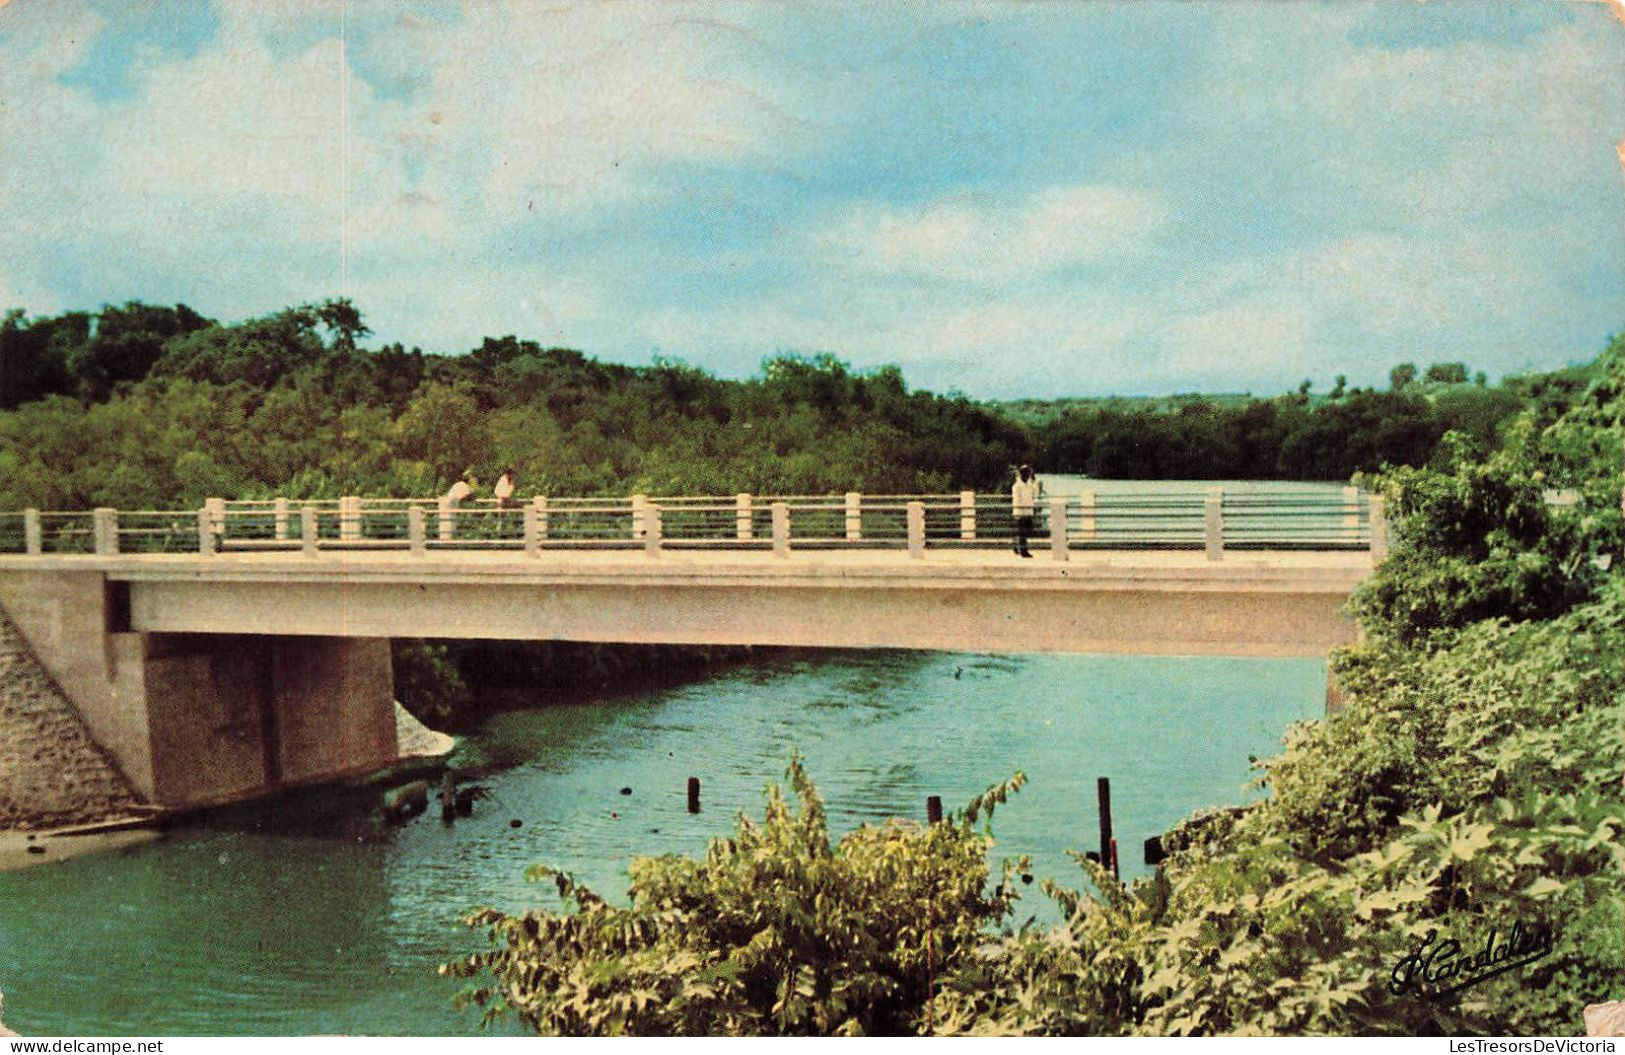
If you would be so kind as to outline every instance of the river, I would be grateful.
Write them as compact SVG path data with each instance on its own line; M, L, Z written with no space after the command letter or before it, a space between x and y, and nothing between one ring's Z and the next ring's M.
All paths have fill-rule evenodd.
M437 963L480 946L481 936L458 925L459 914L480 903L513 909L539 901L550 891L522 881L523 870L536 861L563 867L611 897L623 897L629 853L701 853L708 838L729 831L736 811L760 812L763 789L798 749L825 797L834 832L895 815L922 817L927 794L941 794L950 810L1020 768L1031 781L995 818L996 855L1031 853L1036 876L1078 881L1065 849L1092 849L1098 839L1094 779L1111 777L1115 824L1126 874L1142 875L1141 842L1200 807L1243 801L1250 756L1274 753L1286 725L1322 712L1324 667L1312 661L1096 656L1012 656L877 651L785 654L683 684L498 715L460 744L454 765L479 768L493 793L471 818L446 827L433 811L397 828L374 818L377 793L322 793L222 814L175 830L160 842L0 876L0 981L7 1024L25 1034L446 1034L478 1031L477 1014L450 1006L460 984L434 975ZM685 812L685 780L702 779L703 811ZM1023 910L1054 916L1034 883Z

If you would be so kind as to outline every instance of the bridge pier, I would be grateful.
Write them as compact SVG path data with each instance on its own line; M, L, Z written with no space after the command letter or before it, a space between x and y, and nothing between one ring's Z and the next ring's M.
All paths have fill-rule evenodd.
M110 754L137 793L149 802L170 807L193 807L253 797L286 786L372 771L398 759L389 639L137 632L130 628L129 584L108 581L101 571L12 571L0 577L0 605L79 713L96 741Z

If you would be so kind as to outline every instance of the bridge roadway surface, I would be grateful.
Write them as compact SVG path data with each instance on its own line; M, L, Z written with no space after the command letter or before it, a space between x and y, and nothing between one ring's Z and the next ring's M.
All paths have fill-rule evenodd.
M569 640L657 643L926 648L961 651L1055 651L1207 655L1324 657L1329 649L1355 640L1355 627L1341 608L1372 565L1368 551L1227 551L1222 560L1209 560L1202 551L1074 549L1060 562L1041 541L1028 561L1005 549L937 548L916 559L901 549L795 549L784 559L767 550L667 548L655 557L640 549L546 549L536 558L511 550L432 549L424 556L397 550L325 550L312 558L295 551L227 552L214 555L8 556L0 559L0 571L98 571L111 583L128 583L128 629L136 632Z

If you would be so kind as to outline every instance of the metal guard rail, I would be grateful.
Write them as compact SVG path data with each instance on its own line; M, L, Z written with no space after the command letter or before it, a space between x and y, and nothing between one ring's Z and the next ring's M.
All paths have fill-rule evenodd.
M449 550L513 549L534 555L545 549L641 549L653 556L666 549L771 549L781 557L796 548L903 548L918 557L928 548L995 548L1013 545L1017 527L1009 495L965 492L921 495L788 495L569 497L537 496L500 505L494 499L453 503L447 498L375 498L232 500L210 498L199 510L115 511L25 511L0 513L0 553L214 553L225 551L405 550L414 553ZM1380 498L1351 488L1323 494L1271 495L1209 488L1205 493L1124 492L1041 498L1033 513L1032 542L1062 559L1072 550L1154 548L1203 550L1218 560L1226 550L1267 549L1370 550L1377 559L1386 553L1387 534Z

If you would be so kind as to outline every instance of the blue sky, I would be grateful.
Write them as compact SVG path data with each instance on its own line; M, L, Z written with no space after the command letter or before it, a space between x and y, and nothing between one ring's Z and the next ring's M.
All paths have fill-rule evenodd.
M39 314L131 300L181 302L224 320L349 295L383 340L453 353L507 332L634 364L662 354L740 377L777 352L832 352L862 367L896 362L914 385L987 397L1292 389L1302 378L1381 384L1393 363L1462 360L1493 375L1590 359L1625 322L1625 24L1600 4L1383 3L712 4L341 2L11 0L0 7L0 304Z

